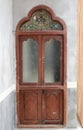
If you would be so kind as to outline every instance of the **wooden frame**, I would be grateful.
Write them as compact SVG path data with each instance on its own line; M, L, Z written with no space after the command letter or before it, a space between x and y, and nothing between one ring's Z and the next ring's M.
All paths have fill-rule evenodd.
M82 0L78 0L77 9L77 20L78 24L77 28L78 26L77 30L78 28L77 35L77 47L78 51L77 58L77 115L81 125L83 128L83 57L82 59L83 51L83 1Z
M39 127L37 128L44 127L64 127L66 124L66 90L67 86L66 79L67 78L66 71L67 52L67 44L66 46L67 41L67 37L66 26L63 20L55 16L54 12L48 7L44 5L39 5L39 6L32 8L30 12L28 13L27 17L23 18L18 24L16 30L16 84L17 102L17 111L18 123L18 127ZM41 94L39 94L38 98L38 103L39 101L41 102L40 99L43 101L43 97L42 100L41 97L41 96L45 97L45 95L44 96L42 95L44 93L45 94L48 92L54 91L55 93L59 91L60 91L62 95L60 95L60 100L61 104L60 107L60 111L62 111L62 117L59 123L51 124L46 124L40 125L42 124L33 124L35 123L30 124L29 125L27 120L26 123L22 123L25 122L22 118L23 118L23 111L25 111L25 109L23 107L23 100L26 92L30 92L28 91L38 92L38 90ZM59 41L63 42L61 44L61 50L60 50L62 58L60 56L60 62L61 64L60 74L61 72L60 76L61 82L59 83L44 83L44 66L43 62L44 52L44 44L42 44L42 38L49 37L55 37L59 36L63 38ZM38 65L39 65L38 68L38 83L23 83L22 80L22 41L29 37L33 37L37 39L38 39L39 45L40 46L38 52L39 52ZM26 22L30 20L34 12L39 11L38 10L42 9L46 10L51 16L51 19L61 24L63 28L62 30L48 30L28 31L24 31L20 30L21 26ZM56 100L55 95L54 97L53 96L55 102ZM55 108L56 104L54 107Z

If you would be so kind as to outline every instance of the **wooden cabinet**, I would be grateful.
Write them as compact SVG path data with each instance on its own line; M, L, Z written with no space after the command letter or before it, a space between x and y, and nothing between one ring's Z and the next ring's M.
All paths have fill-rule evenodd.
M54 16L54 14L52 10L48 7L43 5L44 6L39 6L35 7L29 12L28 16L20 21L17 26L16 33L16 52L17 74L16 79L17 93L17 109L18 123L18 127L63 127L66 123L66 26L64 22L59 18Z

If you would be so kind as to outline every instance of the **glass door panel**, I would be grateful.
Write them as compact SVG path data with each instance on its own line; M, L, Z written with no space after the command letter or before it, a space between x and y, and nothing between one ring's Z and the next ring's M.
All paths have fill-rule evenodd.
M23 83L28 83L32 82L33 83L38 82L38 45L37 41L34 40L30 38L29 38L25 41L23 41L22 48L22 53L23 67L23 74L22 79Z
M61 46L60 41L59 41L54 38L52 38L46 41L45 42L45 53L44 51L45 55L45 60L44 58L45 66L44 64L45 68L44 71L45 83L49 83L60 82L60 54L61 56L60 51L60 47L61 49L60 44Z

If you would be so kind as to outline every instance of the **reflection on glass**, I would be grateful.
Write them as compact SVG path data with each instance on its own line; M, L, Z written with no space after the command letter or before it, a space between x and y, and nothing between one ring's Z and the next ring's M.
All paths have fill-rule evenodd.
M51 39L45 43L45 82L51 82L49 83L56 82L60 82L60 42L55 39Z
M23 63L23 82L26 82L24 83L29 82L38 82L38 46L37 42L32 39L28 39L28 40L23 42L22 47L23 57L22 55Z

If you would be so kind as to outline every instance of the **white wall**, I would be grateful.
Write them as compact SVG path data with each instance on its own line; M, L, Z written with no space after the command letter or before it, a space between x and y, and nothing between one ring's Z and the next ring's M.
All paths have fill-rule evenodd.
M13 35L12 34L12 22L13 24L12 19L13 15L12 14L12 0L0 0L0 93L1 93L11 86L15 81L15 75L14 73L15 69L14 71L15 66L14 51Z
M68 39L67 48L68 51L67 56L67 80L70 82L75 82L76 80L76 11L77 13L76 6L76 1L78 0L62 0L64 1L50 0L14 0L12 4L12 0L0 0L0 94L8 88L12 86L12 84L15 84L15 44L13 40L14 39L14 35L11 30L15 31L17 23L18 23L21 18L25 17L31 8L37 5L42 4L46 5L52 8L56 15L60 17L65 21L67 25L68 34L67 41ZM13 11L12 13L12 9L13 7ZM12 26L13 24L13 28L12 30Z
M14 9L13 11L14 17L13 22L14 20L13 25L13 30L15 31L17 23L18 23L21 18L25 17L30 9L35 6L41 4L47 5L47 6L51 7L56 14L56 15L60 17L66 22L67 26L68 33L67 40L68 41L67 44L67 81L70 82L75 82L76 80L76 11L77 13L76 5L76 1L78 0L64 0L60 1L56 0L29 0L31 1L27 0L14 0L14 6L13 4Z

